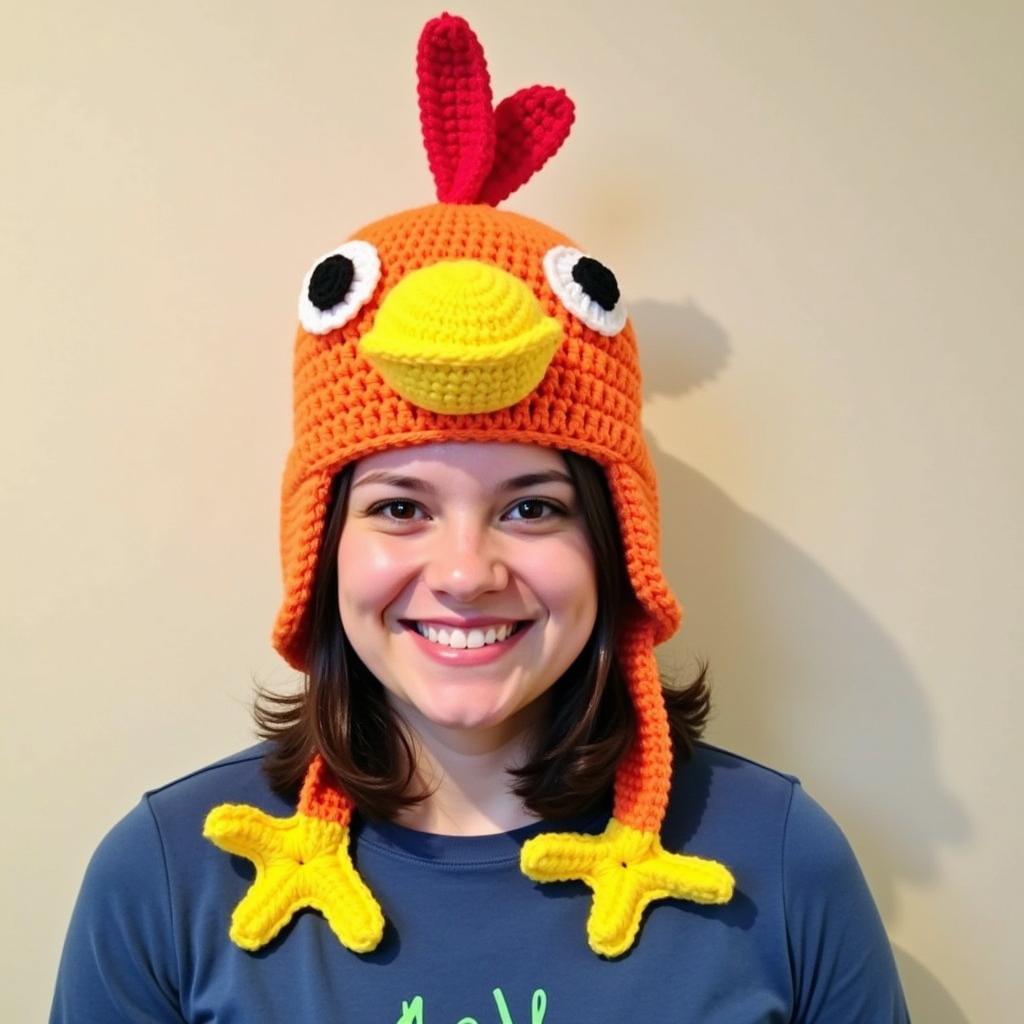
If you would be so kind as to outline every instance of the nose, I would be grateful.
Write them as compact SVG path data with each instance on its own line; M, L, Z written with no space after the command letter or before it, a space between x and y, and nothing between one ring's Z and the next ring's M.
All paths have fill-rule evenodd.
M465 604L470 604L483 594L494 591L503 591L509 584L509 570L498 538L493 537L487 528L461 523L439 534L424 570L424 581L435 593L445 593Z

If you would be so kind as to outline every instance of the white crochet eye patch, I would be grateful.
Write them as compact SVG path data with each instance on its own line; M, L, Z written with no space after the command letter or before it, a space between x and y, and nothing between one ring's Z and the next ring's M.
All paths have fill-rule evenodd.
M360 240L351 240L321 257L310 269L304 277L298 305L299 318L303 327L312 334L324 334L348 322L371 297L380 278L381 266L378 252L373 244Z
M602 263L576 249L566 246L556 246L545 252L543 266L549 284L565 308L589 327L605 336L614 336L622 330L626 322L627 312L613 272Z

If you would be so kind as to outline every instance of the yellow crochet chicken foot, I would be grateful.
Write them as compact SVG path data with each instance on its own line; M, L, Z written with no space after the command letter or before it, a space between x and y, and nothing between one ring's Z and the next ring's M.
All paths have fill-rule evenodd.
M208 812L202 834L220 848L248 859L256 866L256 879L233 912L229 936L240 947L253 952L271 941L301 907L311 907L320 911L341 943L355 952L367 952L379 945L385 923L380 907L356 871L348 850L349 826L299 812L288 818L276 818L248 805L223 804Z
M587 924L588 942L594 952L612 958L630 949L637 935L644 908L655 899L674 897L704 904L728 903L734 890L734 878L725 866L712 860L669 852L663 849L657 833L642 831L623 824L613 817L603 834L547 833L529 839L521 849L521 869L528 877L540 882L582 880L593 890L594 898Z

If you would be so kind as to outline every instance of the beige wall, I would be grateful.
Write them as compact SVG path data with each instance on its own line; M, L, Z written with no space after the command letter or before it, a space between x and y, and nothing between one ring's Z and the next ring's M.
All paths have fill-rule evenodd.
M1022 140L1021 5L995 2L569 3L468 1L460 6L485 43L498 96L538 80L566 87L579 106L570 142L507 207L550 221L614 265L632 304L648 385L647 421L664 487L666 569L689 613L683 631L662 652L688 673L693 652L711 659L719 709L709 739L799 776L849 834L887 922L916 1021L988 1024L1017 1019L1020 1002L1020 775L1022 552ZM434 199L418 133L413 54L419 28L440 3L74 3L5 4L0 59L2 298L6 324L2 386L6 785L11 842L5 843L2 1020L42 1020L72 902L91 849L143 790L248 744L251 677L286 686L293 677L267 643L277 597L277 488L289 439L290 351L298 286L309 262L367 219Z

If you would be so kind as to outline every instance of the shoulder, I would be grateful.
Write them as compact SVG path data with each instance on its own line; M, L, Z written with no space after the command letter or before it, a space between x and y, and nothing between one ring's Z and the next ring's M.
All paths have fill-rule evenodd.
M806 792L799 776L700 740L696 743L691 757L675 763L665 835L678 848L705 849L710 856L731 857L734 862L756 864L770 872L766 877L800 876L805 882L818 881L824 886L849 877L858 868L847 838L831 815Z
M81 1020L83 1011L93 1020L122 1020L130 1007L133 1019L178 1020L177 999L180 990L181 950L189 945L185 935L196 920L195 908L209 906L231 874L230 862L201 837L202 822L210 807L227 799L273 805L274 798L259 769L268 745L256 744L142 793L136 805L106 832L89 859L68 927L55 990L53 1019Z
M753 822L780 821L785 818L795 792L800 789L800 779L795 775L703 741L697 741L688 759L677 758L674 767L670 809L688 810L691 815L699 813L702 818L753 816Z
M205 784L246 773L254 764L260 764L272 745L265 741L250 746L226 756L214 762L204 765L146 791L145 795L150 796Z
M145 792L140 802L152 816L162 843L168 853L187 860L209 844L202 838L203 823L208 812L219 804L249 804L277 816L288 816L295 809L285 798L272 790L263 771L263 761L273 745L269 742L262 742L238 751L216 761L202 766Z
M203 852L202 824L208 811L220 803L247 803L259 806L274 814L290 813L291 809L285 801L271 790L260 767L271 744L264 742L243 749L143 792L135 806L108 830L93 853L87 871L90 884L104 888L112 886L118 889L158 884L174 862L185 863Z
M727 778L742 786L789 792L794 784L799 785L800 779L793 774L703 740L697 740L694 745L693 756L689 761L677 764L676 768L685 770L685 765L698 765L723 780Z
M806 790L797 775L703 741L697 741L691 758L675 763L672 796L682 810L689 808L691 815L698 811L709 825L720 819L734 821L748 833L759 832L763 835L775 835L784 846L783 851L788 858L825 857L827 862L847 859L849 845L837 822Z
M692 758L676 764L666 828L676 848L686 847L736 866L738 881L770 883L791 917L813 913L827 901L834 909L871 915L872 910L865 879L850 841L836 820L804 787L798 776L704 742L697 742Z
M209 764L204 765L146 791L143 796L156 805L165 806L192 799L214 795L217 799L226 790L232 791L239 787L250 790L255 786L259 789L260 769L264 758L271 748L270 742L265 741L240 750Z
M722 861L735 876L737 892L732 902L716 911L718 918L758 936L764 950L784 951L793 986L794 1020L908 1021L908 1017L892 952L880 913L850 841L832 815L807 792L797 776L703 742L696 743L692 758L676 764L667 826L674 848Z
M676 770L703 776L711 794L717 790L722 808L734 813L742 811L748 822L758 806L767 811L781 829L782 852L788 873L797 873L805 882L819 876L823 881L846 875L858 868L850 843L836 820L805 788L800 779L795 775L712 745L698 741L694 758Z

